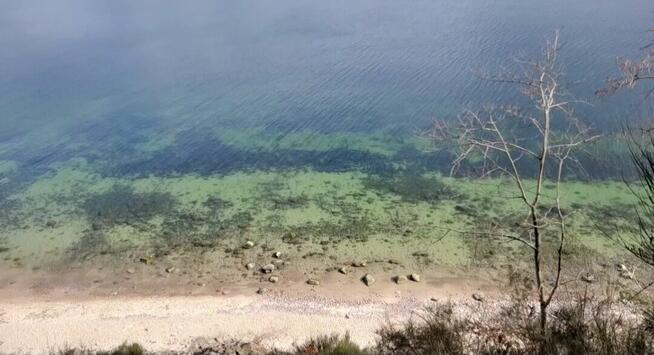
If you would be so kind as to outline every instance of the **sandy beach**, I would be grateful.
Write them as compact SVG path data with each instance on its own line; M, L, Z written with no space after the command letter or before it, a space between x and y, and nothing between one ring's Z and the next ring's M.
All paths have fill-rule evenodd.
M174 296L150 296L123 294L112 296L89 296L74 290L53 290L46 295L17 293L4 290L0 303L0 353L42 353L68 347L77 347L95 349L109 349L125 342L138 342L151 351L180 351L208 341L236 339L247 341L258 341L263 345L280 349L288 349L312 336L349 333L354 341L362 345L371 344L375 338L375 332L381 325L405 320L431 303L433 298L445 301L449 299L469 299L470 291L479 288L473 283L455 285L445 282L436 285L435 280L418 283L413 282L397 285L388 280L381 280L372 287L366 287L360 283L337 284L312 287L299 282L285 288L271 288L262 295L255 293L256 288L243 286L223 290L212 295Z

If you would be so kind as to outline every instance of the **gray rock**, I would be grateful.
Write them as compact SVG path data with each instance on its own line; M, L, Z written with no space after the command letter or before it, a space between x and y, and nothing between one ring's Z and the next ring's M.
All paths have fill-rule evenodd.
M581 280L587 283L593 283L595 280L594 275L593 275L589 273L584 273L586 274L581 275Z
M412 273L414 274L410 274L408 278L412 281L416 282L420 282L421 278L420 280L420 275L418 274Z
M277 283L279 281L279 277L277 276L270 276L269 281L269 282L273 283Z
M634 273L633 271L625 270L621 272L620 273L620 277L624 278L625 279L633 280L634 278Z
M284 265L285 263L285 261L278 259L272 262L275 266L279 267Z
M264 265L261 269L262 272L268 274L268 273L272 273L276 268L275 265L271 264L266 264L268 265Z
M473 292L472 297L475 301L482 302L485 300L484 295L479 293L474 293Z
M399 284L403 283L407 281L407 277L403 275L399 275L394 277L393 276L393 281L397 284Z
M367 286L370 286L375 283L376 280L375 279L372 275L368 274L366 274L362 277L361 281Z
M254 247L254 243L251 241L246 241L243 245L243 249L252 249L250 248Z
M308 279L306 283L309 285L316 286L320 285L320 282L318 280L310 278L311 279Z

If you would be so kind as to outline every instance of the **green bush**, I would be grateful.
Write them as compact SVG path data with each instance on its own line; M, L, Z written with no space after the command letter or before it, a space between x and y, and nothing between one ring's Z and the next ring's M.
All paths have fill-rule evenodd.
M323 336L310 340L296 349L296 354L336 355L361 355L368 354L359 347L359 346L352 342L347 332L343 337L337 335L327 336Z

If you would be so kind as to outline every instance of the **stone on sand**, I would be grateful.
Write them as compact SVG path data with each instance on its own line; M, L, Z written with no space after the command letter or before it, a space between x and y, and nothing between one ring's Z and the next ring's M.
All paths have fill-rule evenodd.
M375 279L372 275L368 274L366 274L362 277L361 281L367 286L370 286L375 283L376 280Z
M403 283L407 281L407 277L403 275L399 275L394 277L393 276L393 281L397 284L399 284Z
M263 271L261 272L268 274L266 273L271 273L276 269L275 265L271 264L266 264L268 265L264 265L261 270Z

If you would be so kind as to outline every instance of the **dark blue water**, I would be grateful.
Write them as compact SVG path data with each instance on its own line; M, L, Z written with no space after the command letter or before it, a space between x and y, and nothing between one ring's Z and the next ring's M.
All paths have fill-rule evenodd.
M154 137L193 131L261 131L279 137L294 131L312 134L365 133L377 131L408 132L422 128L434 117L451 117L466 107L492 102L508 103L516 96L513 89L482 82L473 75L475 70L496 68L520 53L536 55L545 38L556 28L562 29L566 74L577 96L590 99L593 105L580 111L600 129L615 128L624 117L637 117L647 110L637 94L631 93L601 101L592 97L607 76L615 73L615 57L636 56L649 39L647 32L654 19L654 4L648 0L557 0L538 2L518 0L307 1L293 0L263 1L5 1L0 6L0 160L17 162L21 166L47 165L81 156L132 172L128 163L137 159L134 146ZM161 158L197 159L204 144L187 135L178 137L178 148ZM259 156L230 151L229 141L211 154L225 154L226 160L248 160L234 163L237 168L257 163ZM144 165L159 173L156 153ZM199 170L207 165L176 165L175 170ZM307 160L319 159L319 154L307 156ZM339 154L329 160L338 165Z

